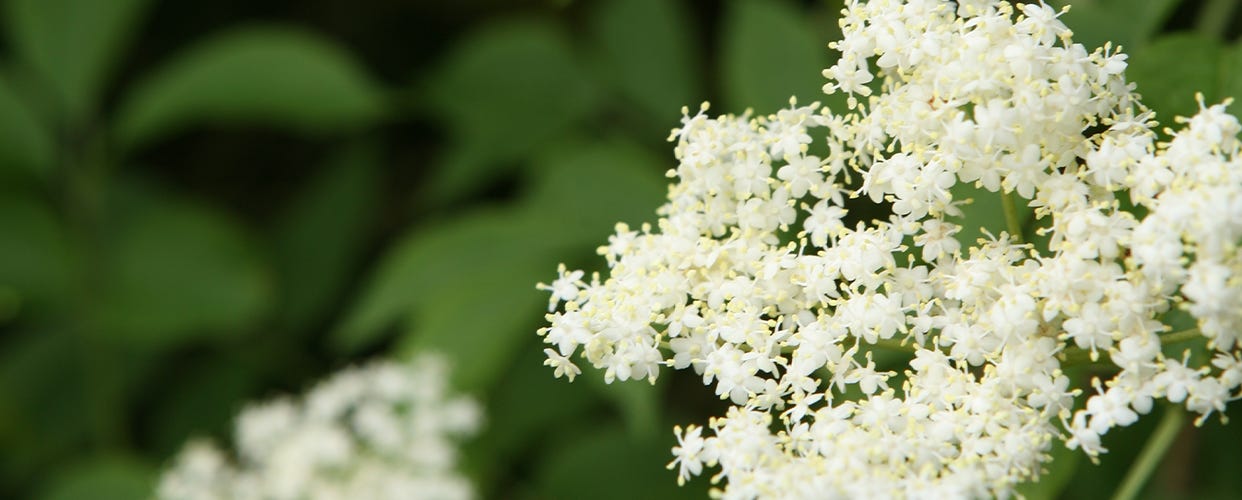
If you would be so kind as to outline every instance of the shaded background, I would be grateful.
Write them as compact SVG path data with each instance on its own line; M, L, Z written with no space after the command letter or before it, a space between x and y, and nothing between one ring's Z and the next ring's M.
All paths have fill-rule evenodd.
M0 498L139 498L147 496L159 469L190 435L228 436L231 419L245 402L303 390L313 381L345 365L433 347L454 359L456 386L477 396L488 410L488 427L465 451L466 467L485 498L703 498L704 478L679 489L668 470L673 424L704 422L723 408L693 375L667 373L658 385L605 383L590 369L574 385L551 378L536 335L547 298L533 284L553 279L557 263L600 270L595 251L618 222L653 222L674 160L665 139L685 106L711 100L713 112L776 111L793 95L839 107L840 99L819 93L841 2L607 0L564 2L474 0L461 2L339 1L0 0L0 493ZM1242 90L1242 55L1231 42L1238 25L1231 1L1081 2L1065 19L1084 45L1118 40L1132 53L1132 77L1161 116L1192 113L1196 89L1216 100ZM1201 429L1188 428L1149 493L1234 497L1242 486L1242 433L1213 419ZM1132 428L1111 432L1104 444L1113 450L1098 468L1070 453L1056 462L1049 479L1028 490L1032 497L1092 498L1112 492L1156 419L1148 417Z

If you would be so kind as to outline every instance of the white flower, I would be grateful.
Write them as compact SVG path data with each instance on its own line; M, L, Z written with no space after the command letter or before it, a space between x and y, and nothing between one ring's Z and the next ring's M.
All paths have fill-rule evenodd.
M431 355L422 355L407 364L380 362L339 372L310 391L303 400L280 399L246 408L238 418L237 433L238 462L232 463L218 448L206 441L190 441L161 479L156 496L163 499L317 499L390 498L461 499L473 497L471 485L456 470L456 440L477 432L482 414L472 399L448 397L445 390L447 372L443 361Z
M1110 46L1088 53L1049 6L996 1L846 1L837 63L825 70L825 91L849 93L847 110L792 105L771 116L688 114L670 137L678 163L658 224L635 232L622 225L603 249L609 276L585 283L559 272L572 285L544 287L562 307L540 332L557 375L577 373L569 358L576 355L612 379L657 378L661 366L695 370L716 395L732 403L725 415L680 431L672 463L681 481L715 466L723 498L944 497L1009 497L1018 483L1036 479L1056 440L1095 459L1109 430L1132 424L1162 397L1206 417L1239 397L1242 318L1242 156L1236 136L1242 127L1221 105L1204 106L1165 142L1123 75L1127 57ZM1018 227L963 244L955 235L979 221L945 219L963 214L950 188L965 181L1032 208L1048 245L1024 244ZM1176 306L1189 313L1217 356L1210 366L1171 361L1161 352L1164 314ZM1071 385L1061 363L1083 359L1110 365L1114 376L1096 382L1089 396ZM899 388L873 360L873 350L895 348L914 353ZM865 196L893 212L876 220L846 221L845 196ZM806 145L826 135L828 155L808 156ZM1122 210L1123 195L1142 210Z
M677 436L678 446L673 448L674 461L667 465L669 469L679 467L678 482L682 484L691 477L699 475L702 471L705 452L705 440L701 437L702 427L691 425L686 428L683 434L681 427L675 427L674 432Z
M581 370L568 358L551 349L545 349L544 352L548 359L543 363L554 368L554 376L558 378L565 376L571 383L575 377L581 373Z
M808 210L809 214L804 223L805 230L810 235L812 244L821 247L826 247L830 236L835 236L846 229L841 219L846 215L847 210L839 206L831 205L826 200L822 200ZM805 204L802 209L807 210Z
M580 288L584 288L587 285L581 281L585 273L579 269L568 273L563 263L558 267L558 273L559 277L550 285L546 285L541 283L537 285L537 289L551 291L551 296L549 300L549 312L554 311L558 303L571 301L577 298Z
M1086 408L1087 413L1092 416L1089 425L1093 433L1103 434L1113 427L1118 426L1127 426L1135 422L1139 416L1130 407L1132 401L1130 393L1115 386L1104 392L1100 387L1097 379L1095 389L1101 393L1089 399Z

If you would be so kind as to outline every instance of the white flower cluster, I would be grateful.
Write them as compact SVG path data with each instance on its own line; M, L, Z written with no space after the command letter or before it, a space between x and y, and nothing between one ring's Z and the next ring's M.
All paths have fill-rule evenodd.
M157 493L160 499L183 500L262 499L266 500L359 499L464 499L473 497L470 483L454 470L457 459L456 441L477 431L482 415L474 400L446 394L447 364L440 357L424 354L408 363L379 362L337 373L311 390L303 400L278 399L246 408L238 419L236 433L236 464L209 441L191 441L162 478Z
M789 108L766 117L687 115L672 136L679 165L656 228L620 226L601 251L611 268L605 279L562 268L551 286L553 312L541 332L556 376L580 374L575 356L604 371L607 380L656 379L662 367L694 370L732 408L703 427L678 428L674 463L683 480L716 466L725 497L1008 497L1017 483L1037 478L1055 440L1094 456L1105 451L1099 438L1113 427L1129 425L1161 398L1207 416L1237 397L1242 378L1238 332L1242 324L1242 172L1237 121L1219 105L1207 107L1160 143L1151 117L1125 80L1126 56L1107 47L1091 52L1073 41L1051 7L986 0L847 1L838 63L827 69L825 91L849 93L849 111L839 115L815 105ZM960 181L1032 207L1047 244L1023 244L1021 234L1002 233L963 247L956 238L961 203L950 191ZM1094 384L1084 403L1061 367L1070 354L1097 362L1116 376ZM1162 343L1199 336L1217 353L1208 366L1164 357ZM849 226L844 201L862 195L892 208L890 218ZM913 352L902 373L877 369L870 351L897 347ZM1198 330L1170 333L1162 319L1179 307L1195 318ZM825 157L809 154L814 138L827 136ZM851 171L861 176L861 188L849 189Z

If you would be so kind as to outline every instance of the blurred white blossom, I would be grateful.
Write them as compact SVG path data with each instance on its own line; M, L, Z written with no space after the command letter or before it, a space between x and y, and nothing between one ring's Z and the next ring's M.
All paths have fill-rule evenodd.
M1057 11L1043 4L1012 5L1001 1L874 0L846 2L837 64L825 70L825 91L848 93L849 110L796 105L769 116L688 114L671 136L679 163L658 223L634 230L622 224L600 251L609 264L607 277L562 270L552 287L550 325L540 330L557 376L579 374L574 357L604 371L606 380L657 379L662 368L693 369L731 409L705 424L678 428L672 468L682 481L712 467L723 498L926 497L1009 497L1018 483L1038 478L1058 440L1093 457L1105 451L1100 436L1151 411L1154 399L1164 399L1206 417L1239 397L1242 317L1242 170L1236 118L1200 100L1200 111L1161 142L1153 118L1123 76L1127 57L1109 46L1091 51L1073 42ZM1003 232L964 246L956 240L961 204L950 188L966 182L1032 207L1047 245L1024 244L1022 235ZM1161 321L1175 308L1190 313L1198 328L1172 337L1203 336L1217 353L1211 361L1166 358L1160 347L1171 329ZM1071 354L1114 367L1087 392L1075 388L1061 368ZM892 208L887 219L849 222L844 200L861 196ZM910 350L914 357L900 373L879 369L869 353L880 347ZM861 177L860 188L849 188L851 172ZM811 145L826 139L824 158ZM1141 210L1121 210L1124 201Z
M160 499L179 500L239 499L289 500L332 499L471 499L472 485L456 471L458 440L474 434L481 423L481 411L473 400L447 393L447 367L443 358L425 353L408 363L380 362L339 372L313 388L302 399L282 398L250 406L238 418L236 430L236 453L234 457L205 440L190 441L162 478L157 493Z

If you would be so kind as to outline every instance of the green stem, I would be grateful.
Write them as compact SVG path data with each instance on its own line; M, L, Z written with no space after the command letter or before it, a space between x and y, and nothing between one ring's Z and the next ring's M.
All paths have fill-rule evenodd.
M1153 472L1163 458L1184 424L1185 418L1185 412L1179 407L1171 406L1166 408L1161 420L1127 473L1113 498L1115 500L1131 500L1137 497Z
M1166 334L1160 336L1161 344L1166 345L1192 340L1203 335L1198 328L1189 328L1187 329Z
M1219 38L1225 35L1232 17L1233 11L1236 5L1235 0L1207 0L1200 11L1196 21L1196 30L1205 35Z
M66 219L74 244L81 252L74 301L75 314L70 318L69 333L75 337L86 396L84 412L91 423L91 443L99 449L124 445L128 440L125 425L124 409L121 403L119 373L122 368L117 349L99 333L99 297L104 279L101 257L105 236L102 220L104 216L108 171L107 155L101 138L97 136L78 137L67 131L62 143L62 170Z
M1008 231L1015 242L1019 244L1023 243L1023 230L1021 221L1019 220L1013 197L1002 189L1000 193L1002 207Z

